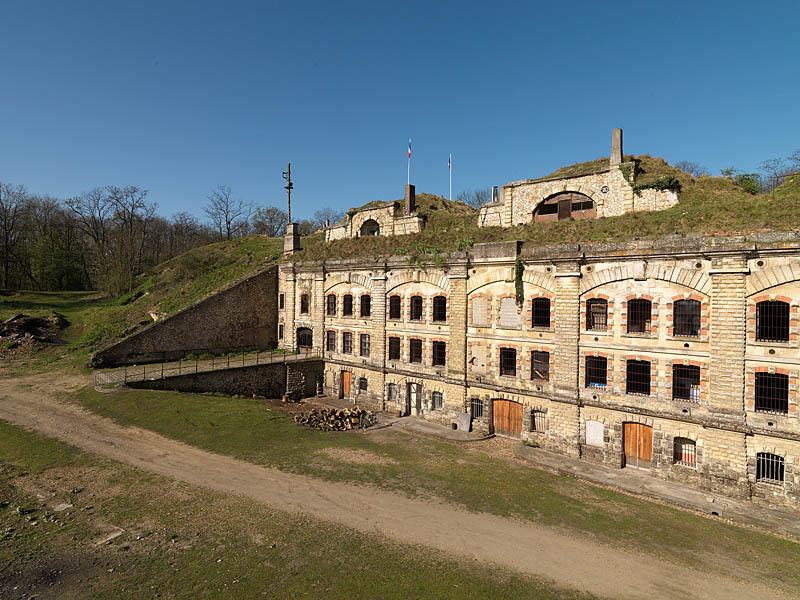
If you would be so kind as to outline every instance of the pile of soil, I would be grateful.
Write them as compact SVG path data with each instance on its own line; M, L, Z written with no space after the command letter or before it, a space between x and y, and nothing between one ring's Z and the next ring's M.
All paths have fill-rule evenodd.
M62 315L55 312L47 317L34 317L20 313L0 323L0 354L7 355L9 351L38 344L60 345L66 343L57 335L58 331L68 326L70 322Z

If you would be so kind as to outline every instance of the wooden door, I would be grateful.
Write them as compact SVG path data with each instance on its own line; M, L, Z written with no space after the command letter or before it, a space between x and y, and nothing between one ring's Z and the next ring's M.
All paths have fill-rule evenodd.
M623 438L625 465L646 469L650 468L652 456L652 428L646 425L637 423L624 423L623 430Z
M495 434L517 437L521 436L522 428L522 405L516 402L499 399L493 400L493 411L492 415Z
M559 200L558 205L558 220L568 219L571 215L571 208L572 202L571 195L565 199Z
M352 373L348 371L341 371L341 397L344 398L349 396L351 392Z

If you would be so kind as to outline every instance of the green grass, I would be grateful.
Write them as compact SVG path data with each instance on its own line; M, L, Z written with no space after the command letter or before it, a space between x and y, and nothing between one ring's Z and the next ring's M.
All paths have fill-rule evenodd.
M249 500L208 491L80 453L53 440L0 423L0 439L14 442L0 445L0 465L17 464L24 471L0 471L0 597L46 596L57 588L59 598L223 597L230 598L490 598L578 599L591 596L568 591L505 570L456 559L430 549L392 543L381 537L360 533L302 516L280 512ZM103 545L95 542L113 526L124 530L122 535ZM53 492L44 504L32 492L41 488ZM74 506L57 514L49 507L63 501Z
M271 411L263 401L165 392L139 391L104 395L88 389L74 397L87 408L122 423L137 425L202 448L268 466L330 480L377 486L412 496L436 497L461 505L470 510L520 518L589 536L611 545L646 552L661 558L734 576L744 574L800 589L800 574L792 566L800 563L800 544L732 526L584 483L574 478L552 474L469 451L455 443L434 441L398 434L325 433L295 425L287 415ZM329 448L367 451L386 460L386 464L356 464L332 458L319 451Z

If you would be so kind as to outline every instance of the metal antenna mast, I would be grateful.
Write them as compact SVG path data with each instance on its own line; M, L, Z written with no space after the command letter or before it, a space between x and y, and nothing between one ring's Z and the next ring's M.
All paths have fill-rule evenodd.
M293 184L291 180L291 163L287 163L287 171L282 173L283 178L287 181L287 185L284 187L287 191L288 219L288 223L292 223L291 214L291 192L293 188Z

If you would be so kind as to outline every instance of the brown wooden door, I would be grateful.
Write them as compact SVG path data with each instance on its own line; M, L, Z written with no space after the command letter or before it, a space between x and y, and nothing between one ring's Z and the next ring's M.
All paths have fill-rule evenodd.
M522 405L516 402L505 400L497 399L493 401L493 420L494 430L496 434L520 437L522 430Z
M624 453L626 466L633 466L641 468L649 468L651 463L652 455L652 428L646 425L637 423L624 423L623 432Z
M568 219L571 215L571 210L572 200L571 195L565 199L559 200L558 205L558 220Z
M349 396L351 392L352 373L348 371L341 371L341 384L342 382L341 391L341 397L343 398Z

